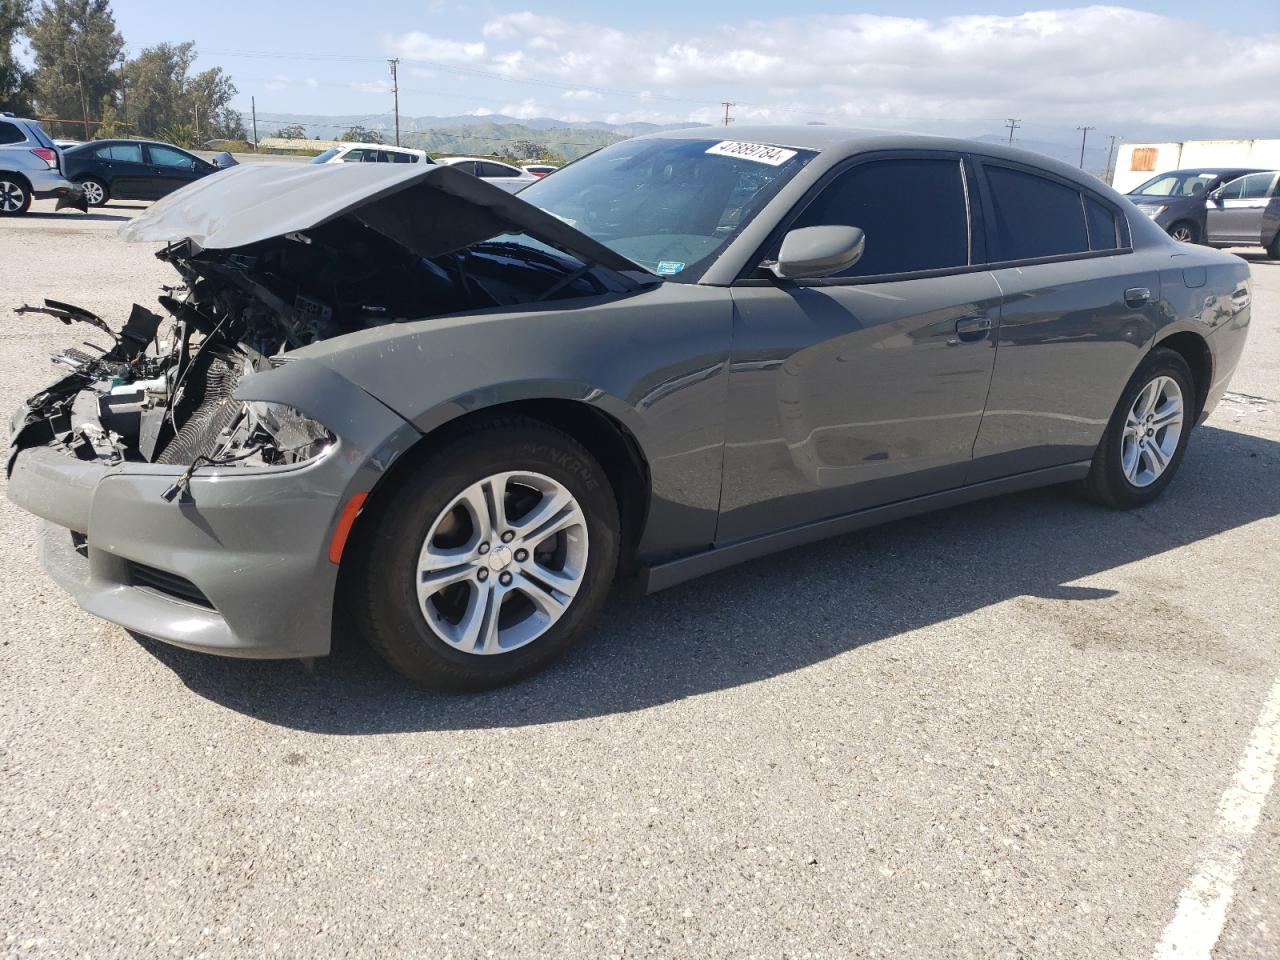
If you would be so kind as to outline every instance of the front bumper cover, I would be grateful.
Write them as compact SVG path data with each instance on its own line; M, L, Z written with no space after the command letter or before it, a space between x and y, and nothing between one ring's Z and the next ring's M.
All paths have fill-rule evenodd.
M41 518L41 559L49 573L86 610L133 631L186 648L240 657L277 658L317 656L329 653L338 567L327 559L327 550L343 505L354 492L368 492L394 460L418 438L417 430L371 396L319 364L300 360L268 375L248 379L242 399L289 403L332 427L340 442L316 460L290 468L205 468L192 475L186 497L170 503L161 496L184 470L184 466L126 462L115 466L76 460L54 449L37 445L13 455L8 495L17 505ZM156 578L139 576L142 568L187 581L207 605L155 587Z

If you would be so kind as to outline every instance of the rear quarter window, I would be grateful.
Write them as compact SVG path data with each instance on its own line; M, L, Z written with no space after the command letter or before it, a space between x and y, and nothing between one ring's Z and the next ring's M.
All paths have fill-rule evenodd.
M1093 251L1117 249L1121 246L1118 220L1112 209L1094 198L1085 196L1085 207L1090 247Z
M1089 235L1080 191L1051 179L1011 168L984 164L994 221L990 228L993 242L992 261L1017 261L1081 253L1090 251Z
M22 143L27 139L24 131L15 124L7 121L0 121L0 145Z

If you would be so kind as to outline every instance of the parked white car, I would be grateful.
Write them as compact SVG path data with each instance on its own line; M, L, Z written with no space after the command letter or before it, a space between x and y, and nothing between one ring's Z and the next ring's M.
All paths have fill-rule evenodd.
M437 164L455 166L467 173L485 180L510 192L515 193L532 183L537 182L538 177L514 166L487 158L465 157L449 157L436 160Z
M433 162L424 150L378 144L353 142L342 146L328 149L311 160L312 164L367 162L393 163L424 163L429 164Z

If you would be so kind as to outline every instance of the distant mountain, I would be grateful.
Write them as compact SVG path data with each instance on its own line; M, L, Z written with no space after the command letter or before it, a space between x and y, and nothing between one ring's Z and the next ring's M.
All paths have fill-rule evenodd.
M401 144L439 152L486 155L500 152L502 147L519 140L532 141L570 159L631 136L697 125L691 123L663 125L648 123L615 124L602 121L575 122L548 118L522 119L500 114L479 115L400 117ZM376 131L389 143L394 139L394 117L388 113L335 116L274 113L264 113L257 116L258 136L266 138L285 126L302 125L309 139L334 140L355 125Z

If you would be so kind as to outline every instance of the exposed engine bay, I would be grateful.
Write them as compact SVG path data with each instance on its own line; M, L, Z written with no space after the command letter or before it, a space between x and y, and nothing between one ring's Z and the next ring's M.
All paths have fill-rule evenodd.
M62 448L69 456L110 465L128 461L186 465L188 470L167 496L179 494L193 471L203 465L285 466L320 456L336 439L325 426L282 404L236 401L233 396L239 382L287 363L292 349L364 329L460 312L617 292L614 275L525 237L498 238L426 259L353 218L340 217L323 225L231 249L201 250L188 240L168 245L155 255L178 270L182 284L163 288L158 313L136 304L120 331L87 310L57 301L19 308L18 313L42 313L69 324L85 323L109 334L116 343L104 352L88 344L63 351L52 358L66 375L32 398L13 424L12 453L38 444Z

